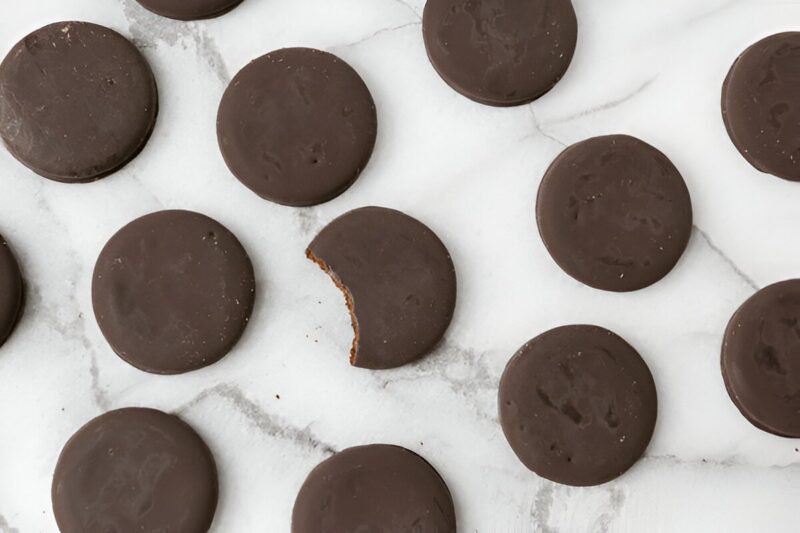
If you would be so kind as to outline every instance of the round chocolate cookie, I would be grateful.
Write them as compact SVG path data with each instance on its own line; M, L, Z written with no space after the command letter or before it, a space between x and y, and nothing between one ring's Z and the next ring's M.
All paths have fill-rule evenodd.
M23 280L19 266L5 239L0 234L0 347L6 341L12 332L17 322L22 309L24 292Z
M217 361L230 351L243 333L253 309L255 294L254 270L247 253L233 234L215 220L194 212L174 210L157 212L140 218L120 229L104 247L95 266L92 288L93 307L100 329L116 353L127 362L144 371L161 374L177 374L201 368Z
M251 62L236 75L224 94L218 111L217 128L219 145L225 161L233 174L245 185L261 197L284 205L307 206L325 202L343 193L357 179L369 160L376 140L377 124L375 105L368 89L357 73L346 63L332 54L308 48L290 48L274 51Z
M745 302L732 317L726 329L722 348L721 361L722 374L730 397L739 410L754 426L776 435L793 438L800 438L800 280L795 279L774 284L759 291Z
M242 2L242 0L137 0L143 7L156 14L166 17L179 20L197 20L213 18L224 14L231 10Z
M536 215L540 234L551 256L565 272L582 283L598 289L621 292L637 290L657 282L672 270L685 250L692 231L692 209L690 196L682 176L666 156L653 147L633 137L621 135L592 138L575 144L563 151L549 167L540 185L536 208Z
M430 61L441 77L454 89L465 96L480 103L496 106L513 106L530 102L547 93L564 75L573 57L577 40L577 21L571 0L428 0L425 5L423 19L423 36Z
M106 413L92 420L75 433L62 450L53 476L52 499L55 518L61 533L114 532L118 533L157 532L206 533L211 525L217 505L218 487L216 466L210 450L192 428L175 416L151 409L127 408Z
M744 51L734 63L723 85L722 100L722 114L729 135L738 150L758 170L787 180L800 181L800 75L800 32L786 32L765 38Z
M376 369L394 368L419 359L433 349L444 334L453 316L456 299L456 277L453 263L445 246L433 232L422 223L398 211L379 207L367 207L351 211L336 219L323 229L307 248L307 256L329 274L345 295L355 333L350 361L357 367Z
M292 533L374 532L389 533L422 532L456 533L456 521L453 502L446 484L434 468L417 454L397 446L376 444L349 448L320 463L309 475L301 488L295 503L292 518Z
M0 66L0 135L12 155L36 173L51 179L64 182L82 182L95 180L114 172L136 156L144 146L155 124L158 102L156 83L147 61L133 44L121 35L105 27L85 22L59 22L36 30L14 46Z
M502 376L499 391L499 412L503 431L513 450L523 464L538 475L559 483L576 486L590 486L605 483L623 474L642 456L653 434L657 413L657 399L655 385L650 371L635 349L614 333L596 326L574 325L553 329L528 342L511 358Z

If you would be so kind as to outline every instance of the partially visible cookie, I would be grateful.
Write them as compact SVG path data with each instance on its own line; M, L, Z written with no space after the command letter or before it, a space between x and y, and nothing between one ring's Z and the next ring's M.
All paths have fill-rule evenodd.
M754 426L776 435L793 438L800 438L800 280L794 279L773 284L759 291L742 304L730 320L725 333L722 350L721 365L723 378L730 397L740 411Z
M0 234L0 347L6 341L12 332L18 320L22 309L24 294L23 280L18 263L4 238Z
M406 449L396 446L377 444L346 449L321 463L309 474L296 499L292 517L292 533L351 532L405 533L412 532L456 533L456 520L453 502L447 486L436 470L420 456Z
M723 85L722 98L722 113L727 130L733 143L745 159L758 170L790 181L800 181L800 75L800 32L787 32L766 37L745 50L734 63Z
M224 14L240 4L244 0L137 0L143 7L156 14L166 17L179 20L196 20L213 18Z
M36 173L54 180L71 183L96 180L117 170L136 156L144 146L155 124L158 106L156 83L148 62L135 46L123 36L106 27L84 22L58 22L34 31L13 47L0 66L0 135L12 155Z

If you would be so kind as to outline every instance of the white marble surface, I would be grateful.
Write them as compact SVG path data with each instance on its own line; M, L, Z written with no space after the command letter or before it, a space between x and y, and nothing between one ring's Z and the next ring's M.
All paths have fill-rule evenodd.
M157 18L130 0L32 0L17 3L0 17L0 48L4 52L29 31L51 21L75 19L103 23L135 39L150 60L160 85L161 113L153 136L143 153L121 172L91 185L64 185L37 178L0 149L0 228L20 257L29 287L27 311L15 334L0 350L0 533L56 532L50 502L51 473L62 444L81 424L109 409L140 404L179 413L204 436L218 459L222 495L214 532L288 532L294 496L309 469L337 449L369 442L392 442L420 452L440 470L454 494L461 532L700 531L797 532L797 503L800 497L800 442L772 436L752 428L728 400L719 371L720 336L731 313L755 288L799 274L800 185L759 174L740 157L725 134L719 111L719 91L728 67L741 50L766 34L798 28L800 3L786 0L575 0L580 25L579 48L567 76L551 93L531 105L504 110L480 106L454 93L437 77L426 58L419 25L424 0L248 0L222 19L188 24ZM91 270L102 246L114 231L135 217L162 208L189 208L216 217L238 235L254 259L259 285L256 311L245 336L229 356L210 368L178 377L154 377L128 366L112 353L94 321L90 301ZM658 388L661 414L646 457L621 479L600 487L579 490L545 482L524 469L502 437L496 414L496 385L506 361L524 341L555 325L592 322L615 330L637 347L652 369ZM231 177L217 149L214 126L217 103L230 76L250 60L273 49L293 45L318 47L339 54L363 75L377 102L380 128L376 151L365 173L346 194L320 207L296 210L262 201ZM652 288L623 296L583 287L562 273L547 255L535 228L533 205L541 173L565 144L606 132L635 134L666 152L685 176L693 197L696 227L686 254L672 274ZM421 219L438 233L453 254L459 278L459 304L442 348L421 363L392 371L372 372L349 367L347 353L352 333L341 293L302 253L309 240L327 221L349 209L371 204L395 207Z

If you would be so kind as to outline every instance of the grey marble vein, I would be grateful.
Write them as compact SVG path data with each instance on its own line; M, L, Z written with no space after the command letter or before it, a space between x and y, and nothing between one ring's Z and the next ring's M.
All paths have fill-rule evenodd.
M158 209L163 209L166 207L164 203L144 182L136 173L130 173L130 179L138 185L144 194L148 196Z
M258 403L246 397L244 393L235 385L223 383L202 391L191 400L175 411L179 414L185 413L206 401L214 397L226 400L254 426L264 434L292 442L300 446L321 451L327 455L331 455L337 452L335 447L317 438L308 427L302 429L291 426L284 422L280 421L273 415L264 410Z
M538 490L532 503L531 516L535 524L536 531L539 533L558 533L558 529L549 526L551 510L554 500L555 483L542 479L542 483Z
M203 25L195 22L186 22L173 20L153 14L143 8L134 0L121 0L126 18L130 23L129 31L135 43L140 47L145 49L156 46L160 41L172 46L177 44L183 39L190 39L194 44L198 55L206 61L217 78L226 87L231 78L224 60L213 38L207 31Z
M36 308L41 314L44 322L48 323L50 327L54 331L66 341L75 342L85 350L89 358L90 386L93 400L97 407L104 411L110 408L111 402L105 389L101 383L97 352L86 334L85 325L83 314L75 310L73 319L69 321L61 321L50 306L44 304L40 289L35 285L30 288L31 308Z
M416 9L410 4L405 0L393 0L394 2L403 6L409 10L415 17L421 21L422 17L420 13L418 13Z
M800 463L792 463L784 465L760 465L743 462L735 456L720 458L722 459L687 459L681 458L674 454L665 454L661 455L645 455L641 461L648 461L664 463L670 465L693 466L699 466L722 469L735 468L770 469L771 470L788 470L794 472L800 473Z
M568 146L565 142L561 140L544 130L537 116L532 103L527 108L532 118L533 125L535 132L532 134L526 135L520 140L524 140L536 136L537 134L555 143L564 148Z
M612 528L614 522L619 516L624 508L626 497L626 491L622 488L617 486L613 486L608 489L609 497L608 505L603 512L598 518L596 522L596 527L592 530L601 533L608 533Z
M13 527L12 528L2 514L0 514L0 533L19 533L19 530Z
M45 305L39 285L34 281L28 281L26 300L31 315L41 313L42 321L66 341L77 342L90 357L90 373L92 396L97 407L107 411L111 404L106 391L101 384L96 350L88 338L84 316L74 294L68 299L69 311L66 315L73 318L67 321L61 320L52 305ZM84 267L71 242L68 251L66 264L69 272L67 279L76 280L84 275ZM62 226L61 222L54 214L43 192L40 188L36 196L36 201L42 212L47 214L53 218L56 226Z
M726 254L717 246L715 244L708 234L697 226L693 225L694 230L702 239L711 250L722 259L739 278L752 289L755 291L759 290L758 284L749 276Z
M90 366L91 388L95 404L103 411L108 411L112 405L107 392L101 384L97 356L96 352L92 349L89 354L90 356Z
M316 235L322 228L324 224L319 210L312 207L310 207L295 209L295 219L299 226L302 237L309 237L312 235Z
M656 81L657 75L644 82L632 91L618 98L609 101L557 119L545 123L546 126L557 125L566 123L598 113L616 108L628 102L642 93Z
M370 34L355 41L332 47L334 49L352 48L362 44L384 34L401 30L409 27L421 25L421 21L415 21L393 26L379 29Z
M389 377L377 377L382 388L386 389L402 383L414 383L422 379L429 378L443 381L452 392L472 406L477 417L495 424L498 419L495 402L490 402L490 406L478 396L481 392L495 396L500 377L488 366L489 353L459 346L451 342L444 342L433 352L417 363L394 370ZM461 375L453 375L448 369L463 367L468 370Z

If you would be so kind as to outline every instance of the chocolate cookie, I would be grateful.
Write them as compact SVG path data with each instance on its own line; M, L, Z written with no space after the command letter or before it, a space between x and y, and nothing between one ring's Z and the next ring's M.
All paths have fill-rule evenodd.
M6 341L12 332L21 312L24 292L22 275L18 264L5 239L0 234L0 347Z
M159 15L170 18L180 20L197 20L213 18L224 14L231 10L242 2L242 0L137 0L143 7Z
M454 89L465 96L480 103L496 106L513 106L530 102L547 93L564 75L573 57L577 39L577 21L571 0L428 0L425 5L423 19L423 36L430 61L441 77Z
M692 229L692 209L690 196L683 178L666 156L653 147L633 137L621 135L592 138L575 144L563 151L549 167L540 185L536 208L539 232L551 256L566 273L585 284L598 289L621 292L637 290L657 282L673 269L686 248Z
M144 146L155 124L158 102L156 83L147 61L132 43L114 31L99 25L82 22L62 22L48 25L30 34L13 47L0 66L0 135L12 155L36 173L51 179L64 182L83 182L95 180L114 172L136 156Z
M650 371L635 349L614 333L596 326L574 325L553 329L528 342L510 360L501 379L499 391L499 411L502 428L511 447L522 463L538 475L559 483L576 486L590 486L605 483L623 474L642 456L653 434L657 413L656 389Z
M456 521L453 502L446 484L434 468L417 454L401 447L389 445L367 445L347 449L322 462L310 473L299 492L292 515L292 533L374 532L389 533L421 532L456 533Z
M800 181L800 78L797 74L800 70L800 32L788 32L770 36L749 47L734 63L723 85L722 98L722 114L728 132L735 146L752 165L759 170L787 180Z
M375 105L368 89L357 73L338 57L322 51L304 48L289 48L272 52L251 62L236 75L223 96L218 113L217 126L219 145L225 161L233 174L245 185L261 197L282 204L293 206L308 206L325 202L339 195L352 185L367 164L375 144L377 125Z
M422 223L398 211L379 207L367 207L351 211L333 221L311 242L306 255L328 273L339 288L344 292L355 332L350 361L355 366L373 369L394 368L416 360L428 353L443 336L453 316L456 299L456 275L449 253L437 236Z
M131 222L115 234L101 252L95 267L92 288L93 307L99 326L112 348L123 360L144 371L161 374L177 374L201 368L217 361L230 351L243 333L253 309L255 294L254 271L247 253L233 234L215 220L194 212L174 210L153 213Z
M722 350L721 365L724 381L731 399L744 416L756 427L776 435L793 438L800 438L800 280L795 279L774 284L759 291L742 305L730 320L725 333Z
M52 492L53 511L61 533L114 532L118 533L161 532L206 533L211 525L216 509L218 494L217 472L213 456L201 438L186 424L176 417L153 409L127 408L105 413L86 424L68 441L60 455L53 477Z

